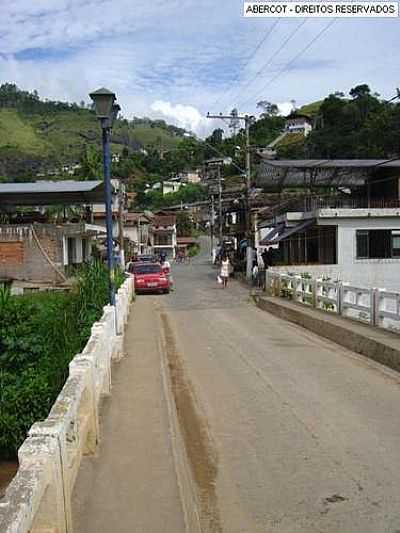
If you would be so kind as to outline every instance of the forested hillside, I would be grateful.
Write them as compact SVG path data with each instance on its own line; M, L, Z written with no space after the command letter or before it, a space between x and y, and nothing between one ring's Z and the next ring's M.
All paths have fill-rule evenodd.
M30 92L21 90L13 84L2 84L0 88L0 176L4 179L28 180L34 178L37 173L80 161L89 148L98 149L100 145L100 129L93 111L83 103L70 103L42 100L36 91ZM113 128L113 153L121 153L124 147L133 152L142 148L163 150L174 149L185 131L160 120L153 121L147 118L134 118L133 120L119 119Z
M347 97L344 93L338 92L330 95L322 101L314 113L314 129L307 138L286 147L282 147L279 152L279 157L298 158L386 158L398 157L400 152L400 106L398 98L390 102L381 99L378 94L372 92L368 85L362 84L351 89ZM306 109L302 108L303 113Z

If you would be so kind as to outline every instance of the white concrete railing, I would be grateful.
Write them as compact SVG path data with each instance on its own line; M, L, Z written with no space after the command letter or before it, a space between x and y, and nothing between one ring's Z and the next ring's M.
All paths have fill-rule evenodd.
M99 408L102 397L111 393L111 363L113 359L119 359L122 355L124 329L133 295L133 283L130 277L117 292L116 307L106 306L101 320L92 326L91 337L82 352L74 357L69 366L69 375L46 420L33 424L27 438L18 451L19 468L0 503L0 533L72 533L71 495L83 455L94 453L99 439Z
M374 288L369 289L356 286L343 282L319 279L267 270L266 275L266 292L271 295L285 298L326 311L331 312L366 323L400 333L400 293Z

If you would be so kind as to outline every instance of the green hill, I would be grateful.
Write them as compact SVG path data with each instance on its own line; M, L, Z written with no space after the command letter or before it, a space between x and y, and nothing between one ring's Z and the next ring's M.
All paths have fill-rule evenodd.
M301 108L297 110L299 113L303 114L312 118L318 114L320 110L320 108L323 102L323 100L313 102L302 106Z
M101 133L98 122L93 111L81 105L47 101L41 101L36 93L22 91L12 84L0 85L0 176L11 178L26 178L34 176L39 170L50 169L60 165L73 163L79 160L87 145L101 146ZM167 124L161 120L155 120L135 118L129 121L125 119L117 120L113 127L112 138L112 152L119 153L125 147L132 152L151 147L161 150L169 150L175 148L183 136L184 130Z

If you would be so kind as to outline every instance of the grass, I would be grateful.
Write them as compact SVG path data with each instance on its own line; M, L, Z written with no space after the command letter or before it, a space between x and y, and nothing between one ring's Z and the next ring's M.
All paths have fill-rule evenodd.
M161 146L165 149L172 149L176 147L181 137L173 136L169 134L164 130L158 127L153 127L146 125L135 125L134 129L130 129L130 134L132 138L140 142L145 146L149 146L152 145L158 148Z
M0 112L0 147L8 148L12 148L32 154L48 153L51 147L45 139L41 139L37 134L34 127L30 122L23 119L16 110L1 109Z
M274 148L286 146L293 144L300 143L304 142L305 136L301 133L291 133L286 135L280 140Z
M48 157L61 162L78 161L85 144L90 143L100 144L100 129L95 114L85 109L77 111L61 111L44 114L23 114L14 109L1 108L0 113L0 148L10 150L31 156ZM138 124L133 127L117 122L113 128L114 139L113 152L121 152L126 140L138 142L146 147L153 146L158 148L171 149L176 147L180 138L156 126Z
M307 104L303 106L298 110L297 111L302 114L309 115L307 116L313 117L318 114L320 109L321 105L324 102L321 100L319 101L313 102L309 104Z

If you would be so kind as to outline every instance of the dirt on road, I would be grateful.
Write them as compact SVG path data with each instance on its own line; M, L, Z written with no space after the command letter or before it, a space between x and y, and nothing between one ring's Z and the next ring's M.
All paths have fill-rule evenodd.
M200 504L200 517L202 531L217 533L222 532L219 515L216 492L216 481L218 470L218 458L215 448L212 443L206 419L199 413L199 409L196 405L193 388L185 372L182 358L177 347L176 338L166 313L162 312L161 317L165 340L165 348L167 357L172 390L180 429L182 433L186 452L194 481L198 489Z

